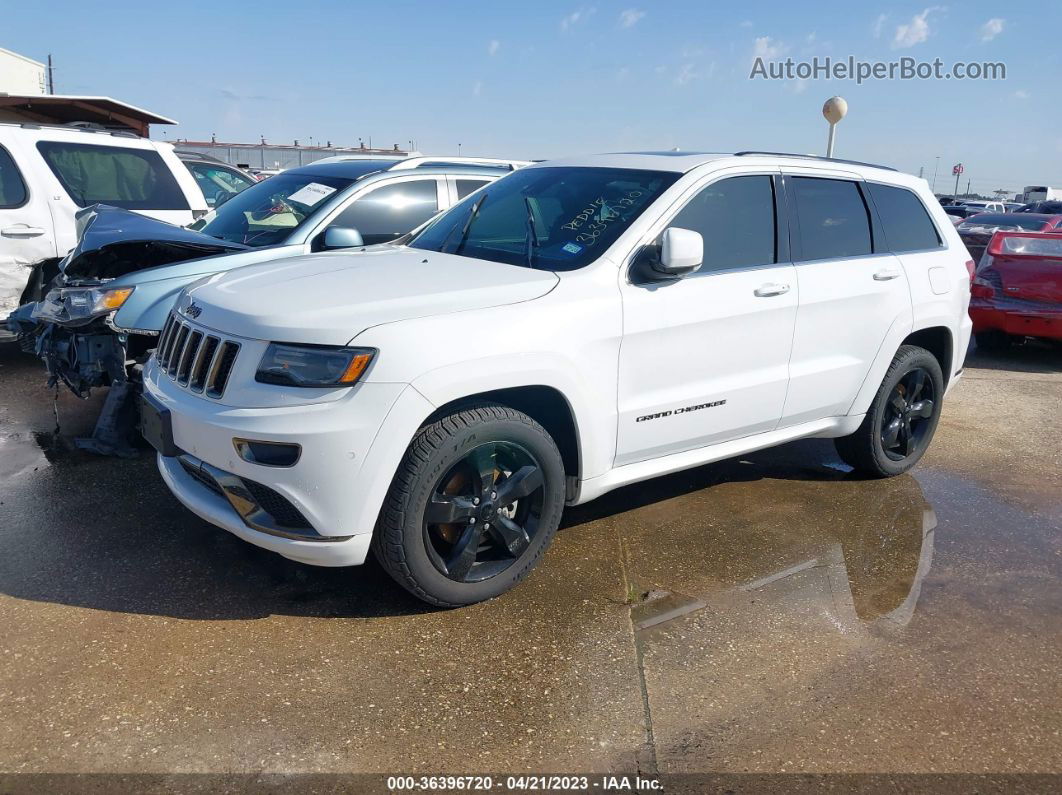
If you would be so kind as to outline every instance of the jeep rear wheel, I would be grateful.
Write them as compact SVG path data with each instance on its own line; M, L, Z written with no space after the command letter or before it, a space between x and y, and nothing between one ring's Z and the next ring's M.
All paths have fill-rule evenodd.
M944 387L940 365L930 352L917 346L905 345L900 347L861 425L855 433L835 440L835 446L842 460L860 473L874 477L890 477L905 472L915 465L925 452L934 434L941 412Z
M563 509L565 476L560 454L551 436L532 418L505 406L482 404L461 408L423 427L414 438L394 479L374 539L375 556L394 579L418 597L434 605L450 607L481 601L502 594L522 580L539 561L557 529Z

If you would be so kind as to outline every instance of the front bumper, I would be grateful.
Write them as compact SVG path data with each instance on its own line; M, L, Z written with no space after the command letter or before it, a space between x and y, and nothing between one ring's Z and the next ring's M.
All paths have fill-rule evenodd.
M408 411L430 413L431 405L405 384L359 383L341 398L329 401L258 408L236 408L187 391L159 370L153 357L143 372L145 397L169 412L173 443L185 458L159 456L159 469L166 483L178 499L194 513L249 542L301 562L325 566L357 565L364 561L382 501L380 481L389 483L394 471L391 454L380 459L379 450L392 451L399 439L385 432L385 422L398 402ZM215 486L227 474L274 491L306 520L307 529L297 534L276 532L276 526L263 530L250 511L237 511L231 496ZM301 445L301 454L292 466L270 466L244 461L233 444L234 438ZM196 472L190 461L200 463L204 472Z
M1038 303L1010 301L997 301L986 299L976 299L971 301L969 312L975 332L998 331L1017 336L1030 336L1051 339L1062 339L1062 305L1055 307Z

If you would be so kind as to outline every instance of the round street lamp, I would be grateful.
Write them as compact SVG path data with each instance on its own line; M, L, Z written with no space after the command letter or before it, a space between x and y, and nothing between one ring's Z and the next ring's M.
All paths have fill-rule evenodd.
M839 96L835 96L828 99L824 104L822 108L822 114L829 124L829 131L826 156L832 158L834 148L836 124L845 117L848 109L848 105L845 99Z

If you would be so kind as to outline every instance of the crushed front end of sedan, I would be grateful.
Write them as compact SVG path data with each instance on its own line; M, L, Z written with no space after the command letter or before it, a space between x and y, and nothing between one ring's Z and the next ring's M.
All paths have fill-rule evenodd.
M78 398L87 398L93 388L111 388L92 437L75 440L78 447L106 455L135 456L131 442L135 428L135 394L140 365L155 346L158 332L150 328L124 327L116 323L116 315L136 293L144 271L248 249L242 244L225 241L118 208L96 205L77 213L78 245L60 262L59 272L40 301L23 305L8 317L8 329L17 335L21 348L41 358L47 368L49 387L63 382Z

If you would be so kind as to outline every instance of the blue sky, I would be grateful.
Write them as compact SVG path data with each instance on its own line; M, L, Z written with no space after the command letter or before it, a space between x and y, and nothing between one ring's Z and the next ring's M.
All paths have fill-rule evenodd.
M177 119L180 125L157 137L243 141L358 143L415 145L424 152L474 154L537 158L596 151L678 147L714 151L749 149L822 152L827 130L819 110L824 99L837 93L849 100L849 115L838 128L837 156L881 162L930 178L939 155L938 192L952 184L951 165L961 161L974 190L1013 189L1036 183L1062 186L1062 91L1059 87L1062 11L1047 5L969 1L948 5L830 2L746 3L670 2L436 2L170 3L0 2L0 46L40 60L53 53L58 93L106 94ZM1004 61L1006 81L781 81L749 80L755 53L776 57L882 60Z

